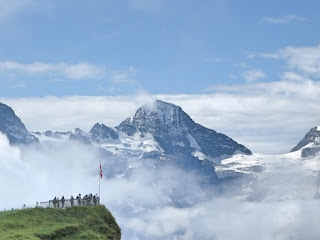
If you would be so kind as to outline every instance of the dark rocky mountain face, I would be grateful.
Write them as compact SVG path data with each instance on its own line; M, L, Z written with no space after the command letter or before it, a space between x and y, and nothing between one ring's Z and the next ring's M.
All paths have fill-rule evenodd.
M204 127L196 123L190 131L191 134L197 142L203 153L209 156L214 157L220 157L226 155L232 155L238 152L251 155L251 151L242 145L237 143L232 139L225 135Z
M100 143L104 141L102 140L108 139L112 139L114 140L119 138L119 136L116 131L112 128L108 127L103 124L96 123L89 132L91 135L92 140L98 143Z
M237 152L241 152L247 154L251 154L251 151L225 135L206 128L196 123L179 107L173 104L157 100L153 105L139 108L133 118L128 118L117 127L118 131L124 131L127 135L131 136L137 133L143 136L144 135L150 133L159 144L166 154L180 154L189 155L197 151L199 151L210 158L215 158L227 155L231 155Z
M81 128L76 128L70 133L69 138L69 140L72 140L80 142L84 144L91 144L91 140L89 134L88 134L80 129Z
M305 136L291 151L292 152L296 151L301 150L301 156L304 157L311 157L319 153L320 151L320 129L319 127L315 127L311 129Z
M13 110L8 106L4 104L0 103L0 132L1 132L7 136L11 144L26 144L38 142L38 139L28 132L25 126L21 121L15 114Z

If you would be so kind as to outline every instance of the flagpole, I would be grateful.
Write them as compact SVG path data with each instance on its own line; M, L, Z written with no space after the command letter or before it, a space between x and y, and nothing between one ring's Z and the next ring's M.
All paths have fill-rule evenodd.
M100 163L99 174L99 201L100 199L100 185L101 171L101 161L100 159Z

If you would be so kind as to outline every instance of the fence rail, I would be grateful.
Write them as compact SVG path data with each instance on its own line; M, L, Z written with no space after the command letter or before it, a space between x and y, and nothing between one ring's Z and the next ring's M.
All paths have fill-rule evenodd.
M98 197L95 201L91 196L91 198L83 199L79 200L77 199L67 199L63 200L59 199L60 200L50 200L46 202L41 202L35 207L50 208L66 208L76 206L86 205L89 206L99 205L100 204L100 200Z
M90 197L82 199L79 202L78 199L70 199L60 200L62 199L56 200L51 200L44 202L37 202L35 206L28 206L24 204L22 207L23 208L18 208L4 209L1 211L0 212L0 216L2 216L2 213L5 212L14 210L29 209L37 207L44 208L67 208L75 206L91 206L100 205L100 201L99 197L96 198Z

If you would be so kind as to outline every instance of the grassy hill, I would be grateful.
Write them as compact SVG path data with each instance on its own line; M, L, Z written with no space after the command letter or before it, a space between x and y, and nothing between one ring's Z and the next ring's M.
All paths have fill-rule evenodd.
M92 240L99 239L105 239L116 240L120 239L121 231L114 218L108 210L103 206L82 206L63 209L51 208L38 208L3 212L0 216L0 239L6 240L11 239L18 239L25 240L30 239L34 240L45 239L88 239Z

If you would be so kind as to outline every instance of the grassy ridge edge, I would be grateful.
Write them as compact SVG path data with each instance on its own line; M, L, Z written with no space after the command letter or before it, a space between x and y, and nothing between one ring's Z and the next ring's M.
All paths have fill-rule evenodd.
M45 239L90 239L94 240L105 239L112 240L121 238L121 230L111 213L105 206L99 205L101 206L85 206L62 209L44 208L38 208L3 212L0 218L0 239L15 239L20 240L30 239L34 240Z

